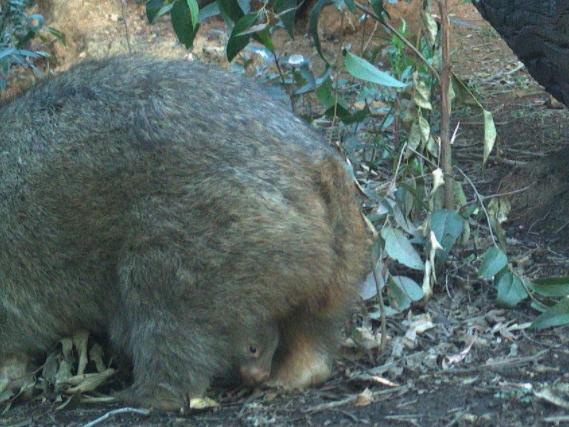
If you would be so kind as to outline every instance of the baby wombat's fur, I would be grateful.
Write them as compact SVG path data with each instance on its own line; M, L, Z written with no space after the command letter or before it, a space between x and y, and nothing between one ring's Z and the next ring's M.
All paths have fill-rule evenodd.
M79 329L108 334L115 347L133 360L134 384L126 395L128 400L165 409L181 408L189 398L203 396L213 376L236 367L248 381L265 381L273 359L270 383L290 388L303 387L325 380L330 375L330 362L338 344L339 328L357 295L357 286L368 268L368 237L353 194L353 187L340 159L312 130L283 107L273 103L258 86L229 72L182 60L121 57L85 63L48 80L0 108L0 362L40 355L61 338Z

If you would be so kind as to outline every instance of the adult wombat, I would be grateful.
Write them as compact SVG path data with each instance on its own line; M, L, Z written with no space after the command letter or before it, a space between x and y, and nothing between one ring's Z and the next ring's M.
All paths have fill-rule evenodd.
M247 380L265 380L272 366L271 383L291 388L302 387L327 379L338 342L338 329L357 294L357 286L368 268L368 237L341 160L316 133L281 106L271 102L260 87L234 74L183 60L120 57L84 63L43 82L0 108L0 364L42 354L61 338L79 329L108 334L114 346L133 360L134 384L126 395L128 400L165 409L180 408L189 398L203 396L213 376L237 367Z

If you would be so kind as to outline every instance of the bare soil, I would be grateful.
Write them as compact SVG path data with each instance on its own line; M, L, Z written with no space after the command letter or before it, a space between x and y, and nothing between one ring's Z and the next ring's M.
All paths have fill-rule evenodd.
M495 291L489 284L468 280L451 271L440 281L445 284L428 306L389 320L387 349L379 355L376 346L365 352L361 345L347 346L332 379L320 388L288 394L272 390L213 390L210 395L221 404L218 408L186 414L110 414L123 406L118 404L94 405L72 403L62 410L49 394L28 402L18 403L0 417L0 426L81 426L109 413L109 418L97 425L120 426L342 425L411 426L516 426L569 425L569 327L537 332L527 328L536 313L527 303L512 311L495 308ZM481 168L483 131L481 114L467 106L458 107L453 119L460 127L454 155L458 166L466 171L482 194L507 193L512 205L507 231L516 262L532 278L550 274L565 274L569 271L568 192L567 149L569 142L569 112L552 104L548 95L534 82L498 35L484 22L472 6L452 0L454 71L474 88L484 105L493 112L498 131L497 152L485 168ZM66 53L60 53L58 66L63 68L83 57L105 55L127 50L159 52L164 55L188 55L176 45L167 23L149 27L144 21L142 6L132 3L123 11L118 2L68 1L68 7L77 9L73 19L62 19L71 9L55 11L51 18L74 35ZM218 23L205 24L193 55L223 64L223 26ZM313 54L309 41L301 36L292 41L277 37L281 52ZM361 40L362 25L347 26L340 37L346 42ZM339 37L330 31L324 46L328 52L338 52ZM335 22L333 11L328 14L329 23Z

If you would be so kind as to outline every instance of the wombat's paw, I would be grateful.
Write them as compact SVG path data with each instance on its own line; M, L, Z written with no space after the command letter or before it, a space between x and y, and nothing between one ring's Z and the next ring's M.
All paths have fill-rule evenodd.
M276 367L274 372L268 382L268 386L288 389L286 390L301 389L320 384L326 381L331 376L331 365L329 356L315 351L306 351L304 352L293 352Z
M116 393L115 396L117 399L126 403L150 409L154 409L162 411L173 411L184 412L189 409L189 398L182 394L178 394L157 385L155 389L146 389L134 386Z
M33 383L33 378L28 367L29 363L28 356L11 356L0 361L0 393L6 391L14 393L21 393L20 398L30 398L32 395L32 389L26 386Z

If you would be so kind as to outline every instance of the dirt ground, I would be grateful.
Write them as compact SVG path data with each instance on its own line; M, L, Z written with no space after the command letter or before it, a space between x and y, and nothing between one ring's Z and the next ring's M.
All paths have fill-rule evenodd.
M405 316L390 318L388 325L388 346L381 355L372 344L367 352L347 341L333 378L322 387L298 393L287 394L271 390L213 390L211 394L220 404L218 408L187 414L137 414L118 404L69 404L62 410L56 409L61 403L48 398L17 404L0 416L0 426L80 426L109 415L96 425L115 426L205 426L316 425L439 426L518 426L569 425L569 327L536 332L527 328L537 312L527 303L512 311L495 308L495 290L488 284L470 280L450 271L440 282L444 284L426 308L416 308ZM459 107L454 116L455 123L461 123L455 149L456 164L465 170L483 194L511 193L512 210L508 230L513 257L531 278L554 274L566 275L569 270L568 196L566 158L556 153L569 145L569 112L555 104L531 78L502 40L481 18L472 6L453 0L452 7L454 69L476 92L485 106L494 113L498 134L497 153L485 168L481 168L482 117L467 107ZM126 9L105 9L102 2L81 0L82 7L89 12L74 20L59 20L63 31L74 35L66 47L57 47L59 67L64 68L78 59L126 51L129 47L136 51L153 51L173 55L189 55L176 45L168 25L149 26L144 22L142 6L129 3ZM223 63L223 34L221 24L211 24L203 27L193 55L203 60ZM279 51L300 52L313 57L309 41L302 37L290 41L278 37ZM330 35L324 49L334 50L336 40ZM61 10L52 12L54 21L68 12ZM349 37L360 38L357 26ZM545 162L549 155L557 158L557 163ZM327 22L336 22L331 12Z

